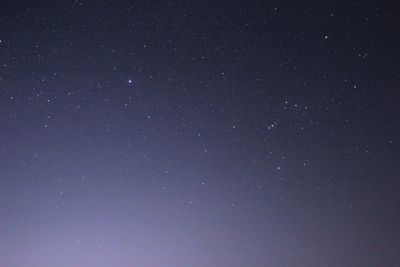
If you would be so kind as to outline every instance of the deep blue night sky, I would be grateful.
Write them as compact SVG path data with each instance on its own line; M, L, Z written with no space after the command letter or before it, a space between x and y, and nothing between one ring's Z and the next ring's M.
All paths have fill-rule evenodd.
M400 33L400 5L395 1L138 1L1 1L0 6L0 267L168 267L311 267L400 266Z

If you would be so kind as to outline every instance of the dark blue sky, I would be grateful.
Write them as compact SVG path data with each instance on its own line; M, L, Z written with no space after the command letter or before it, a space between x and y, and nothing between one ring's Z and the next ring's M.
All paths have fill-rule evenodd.
M152 267L180 266L185 267L285 267L334 267L375 266L396 267L400 265L400 166L400 37L399 4L394 1L184 1L76 1L2 1L0 6L0 264L9 267L85 267L89 266Z

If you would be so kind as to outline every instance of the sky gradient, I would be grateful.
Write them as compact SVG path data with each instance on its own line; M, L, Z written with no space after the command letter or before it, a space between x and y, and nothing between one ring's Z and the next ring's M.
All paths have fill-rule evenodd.
M393 1L96 1L75 0L71 1L0 1L0 267L311 267L400 266L400 51L400 4Z

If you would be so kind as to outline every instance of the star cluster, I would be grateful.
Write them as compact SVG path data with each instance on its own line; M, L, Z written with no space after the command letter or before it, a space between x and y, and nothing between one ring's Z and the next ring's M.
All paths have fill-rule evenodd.
M3 1L0 11L0 263L10 267L129 266L228 266L232 267L335 266L399 266L400 232L400 167L400 57L399 4L394 1L305 1L95 1L77 0L73 1Z

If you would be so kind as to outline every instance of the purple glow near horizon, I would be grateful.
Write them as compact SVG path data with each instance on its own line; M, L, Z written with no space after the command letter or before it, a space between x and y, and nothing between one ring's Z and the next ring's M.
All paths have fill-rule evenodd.
M0 11L0 267L339 267L400 266L400 182L400 99L399 4L376 1L310 1L285 3L281 1L118 1L60 1L2 1Z

